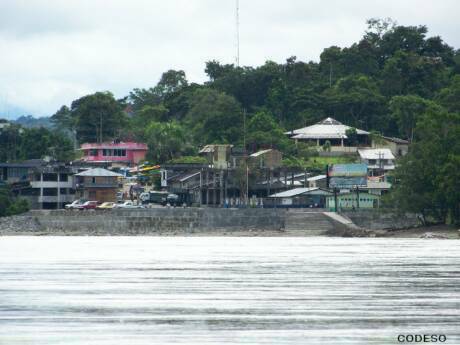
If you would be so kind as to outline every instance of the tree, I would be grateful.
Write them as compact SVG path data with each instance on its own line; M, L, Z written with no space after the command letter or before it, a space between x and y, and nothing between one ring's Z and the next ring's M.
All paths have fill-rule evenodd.
M169 110L165 108L163 104L153 106L146 105L141 109L135 113L131 120L132 128L137 139L142 141L146 139L146 127L152 122L156 122L165 121Z
M436 107L436 105L432 102L416 95L408 95L404 96L396 96L392 97L389 103L389 108L392 117L396 122L398 126L400 135L409 140L412 141L414 136L414 131L417 121L426 111L428 107Z
M23 213L29 210L29 206L27 201L23 199L15 198L12 194L10 190L7 186L0 186L0 217L10 216L18 214Z
M460 75L455 75L452 79L450 85L447 87L442 89L436 96L436 101L447 109L447 111L460 113Z
M163 73L159 81L155 87L144 89L135 88L129 95L128 98L135 112L140 110L146 106L156 106L163 102L166 97L179 91L189 85L184 71L169 70Z
M238 143L242 141L243 115L240 104L232 97L216 90L208 89L199 89L194 92L193 97L190 102L190 109L185 118L185 123L191 130L197 144L200 145L216 143Z
M50 130L43 127L33 128L23 128L18 125L12 125L0 131L0 161L6 162L10 161L20 161L30 159L40 159L49 156L59 160L66 161L72 159L74 155L73 147L71 141L63 134L57 131Z
M254 151L259 148L274 148L283 149L287 144L287 138L280 126L276 124L272 115L264 111L260 111L252 116L248 123L247 130L247 137L246 141L248 146Z
M79 142L101 142L113 139L122 135L122 130L126 128L127 122L127 118L123 110L122 106L114 97L110 92L96 92L96 93L82 97L72 102L71 109L71 115L75 122L76 134Z
M385 106L385 99L381 94L374 80L364 75L358 75L356 76L351 76L340 79L332 88L328 89L324 92L325 104L326 112L331 114L338 120L358 128L370 129L375 128L385 128L386 121L383 117Z
M72 113L70 109L65 105L63 105L55 114L51 116L51 120L57 129L67 131L65 130L72 131L75 129L76 122L75 119L72 115Z
M149 147L148 158L152 160L156 163L163 163L179 156L183 153L189 151L187 132L180 124L174 121L164 123L152 121L148 126L146 130L147 143Z
M358 143L358 136L356 128L352 128L354 127L348 129L345 131L346 137L347 135L348 140L352 146L357 145Z
M396 207L402 210L420 213L426 221L431 219L437 222L445 222L449 221L460 223L460 203L458 162L460 162L460 113L449 113L444 109L430 107L417 121L414 139L409 152L401 161L395 172L396 185L392 195Z

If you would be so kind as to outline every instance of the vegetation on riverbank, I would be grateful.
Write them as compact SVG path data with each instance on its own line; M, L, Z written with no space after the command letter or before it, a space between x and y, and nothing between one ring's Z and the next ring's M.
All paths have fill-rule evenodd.
M390 20L371 19L362 38L351 46L343 48L334 46L324 49L319 62L303 61L291 56L282 64L271 61L256 67L223 64L214 60L205 62L205 71L209 79L201 84L189 83L183 70L171 70L164 72L156 85L143 89L135 88L124 98L117 100L111 92L99 92L79 98L69 106L63 106L51 117L56 129L52 131L41 129L24 130L13 126L0 132L0 161L10 161L50 155L62 160L73 155L71 142L64 134L80 143L87 141L94 142L116 139L145 141L150 147L148 159L155 163L173 162L183 156L196 156L200 145L216 143L229 143L254 151L260 148L275 147L283 152L286 166L296 166L319 173L324 171L325 161L314 156L312 150L296 146L286 135L286 131L312 124L330 115L348 125L373 132L377 135L400 137L411 141L410 153L401 161L397 169L392 201L398 209L421 213L427 221L460 223L459 165L460 160L460 52L447 44L439 37L428 37L426 26L401 26Z
M23 213L29 211L29 206L26 200L14 197L7 186L0 186L0 217L10 216Z

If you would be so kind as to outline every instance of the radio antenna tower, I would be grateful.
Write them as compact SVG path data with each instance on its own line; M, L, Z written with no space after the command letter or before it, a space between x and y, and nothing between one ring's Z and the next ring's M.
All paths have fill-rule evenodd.
M239 37L239 0L235 0L236 2L236 13L235 17L236 23L236 56L235 58L236 66L239 67L240 61L240 56Z

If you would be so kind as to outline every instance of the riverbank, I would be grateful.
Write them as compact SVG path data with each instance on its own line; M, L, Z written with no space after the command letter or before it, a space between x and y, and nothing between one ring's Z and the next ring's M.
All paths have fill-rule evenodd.
M305 237L318 236L341 237L383 237L406 238L436 238L459 239L459 232L457 228L447 226L411 227L404 229L368 229L357 226L353 223L346 224L340 223L323 212L314 211L258 210L234 210L212 209L204 210L174 209L155 211L137 211L109 212L35 211L17 216L0 218L0 236L142 236L239 237Z

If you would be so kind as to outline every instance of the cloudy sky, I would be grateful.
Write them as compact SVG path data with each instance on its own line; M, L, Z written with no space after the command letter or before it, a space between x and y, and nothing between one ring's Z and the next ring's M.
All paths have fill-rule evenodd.
M0 115L12 116L20 110L39 116L52 114L61 106L83 95L102 90L110 90L118 97L124 96L134 87L149 87L155 85L163 71L170 69L184 69L190 81L201 82L205 80L204 62L213 59L226 63L234 63L236 49L235 0L0 0ZM440 35L451 47L460 48L459 22L460 0L321 0L240 0L240 65L258 65L267 60L282 62L289 56L296 55L298 59L317 61L323 48L333 45L347 46L360 39L365 29L365 19L373 17L390 17L404 25L428 25L430 35Z

